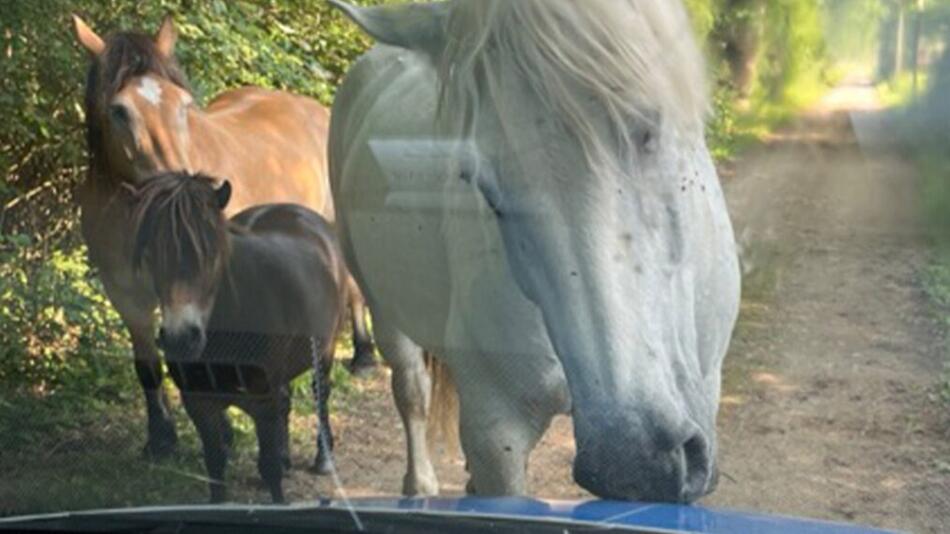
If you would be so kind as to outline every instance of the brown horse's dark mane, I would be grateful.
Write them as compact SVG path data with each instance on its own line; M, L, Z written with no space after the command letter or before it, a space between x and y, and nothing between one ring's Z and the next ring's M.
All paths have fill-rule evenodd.
M130 32L117 32L107 37L105 50L93 62L88 71L84 102L85 108L86 135L90 161L90 180L94 186L105 185L118 186L119 177L112 176L107 167L103 122L105 115L102 108L125 86L130 79L148 74L152 74L168 80L190 92L187 79L174 56L167 57L158 50L152 38L142 33Z
M140 270L146 261L155 281L193 280L205 273L207 268L222 258L225 269L230 255L230 240L228 232L233 230L232 225L227 221L218 205L214 179L200 174L166 173L152 177L136 191L132 219L134 236L132 256L134 269Z

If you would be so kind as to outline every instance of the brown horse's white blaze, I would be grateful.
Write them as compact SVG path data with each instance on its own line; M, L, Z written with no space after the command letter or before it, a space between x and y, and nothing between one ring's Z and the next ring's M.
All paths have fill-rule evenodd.
M134 81L116 95L109 109L110 125L121 150L116 156L116 164L129 166L130 175L141 176L177 169L195 171L190 152L191 140L191 122L194 111L192 97L187 91L172 84L163 84L154 76L148 75Z
M149 437L145 452L155 455L166 454L177 442L174 426L166 409L162 386L162 370L154 343L154 312L159 300L149 282L133 272L128 254L130 235L128 206L113 201L124 185L142 185L158 173L175 171L200 172L228 179L233 185L233 197L225 212L228 216L255 205L284 202L306 206L332 221L335 215L327 177L326 144L329 111L315 100L284 92L248 87L221 93L203 109L196 105L175 56L176 31L171 19L167 17L154 37L132 32L118 32L102 38L77 16L73 18L76 38L91 58L85 96L87 140L91 160L88 178L76 195L81 207L81 228L92 262L98 267L105 289L131 333L137 373L145 393L149 418ZM373 344L362 324L362 296L352 291L352 312L357 333L357 362L372 363ZM169 315L177 318L165 326L166 333L201 315L204 310L183 307Z

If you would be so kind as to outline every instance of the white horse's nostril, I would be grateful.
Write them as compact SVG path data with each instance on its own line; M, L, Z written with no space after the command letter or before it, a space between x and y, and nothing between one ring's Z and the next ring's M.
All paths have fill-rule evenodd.
M705 438L700 434L696 434L684 443L682 448L684 471L684 479L682 489L682 501L691 502L705 494L710 477L710 465Z

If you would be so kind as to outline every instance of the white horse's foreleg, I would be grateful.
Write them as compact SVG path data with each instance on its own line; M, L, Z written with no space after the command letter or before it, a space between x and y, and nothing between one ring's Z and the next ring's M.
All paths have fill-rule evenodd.
M438 491L438 481L429 456L426 435L431 392L430 387L431 381L425 366L422 349L401 332L391 327L383 317L376 317L374 328L377 344L383 356L392 368L392 388L395 402L406 432L408 459L408 465L403 484L403 494L408 496L425 495L436 495Z
M467 489L469 493L480 495L523 495L526 491L526 470L528 457L548 427L554 415L570 411L570 400L563 371L545 334L542 319L537 309L501 276L490 270L482 269L472 276L469 287L460 282L457 295L453 297L446 334L446 361L450 367L459 394L460 414L460 436L471 478ZM473 236L459 242L477 242Z
M453 369L453 375L459 377L457 386L460 397L460 435L470 476L467 493L481 496L526 495L526 473L528 457L547 429L553 416L550 403L533 403L525 400L532 397L519 388L507 389L500 388L488 377L479 377L480 373L478 361L471 365L464 363Z
M480 344L510 348L503 352L478 347L477 338L466 332L466 328L457 322L452 329L450 346L469 347L448 354L448 358L459 396L460 410L460 437L470 475L467 493L481 496L526 495L526 474L528 457L546 431L554 415L568 411L570 403L560 367L545 344L526 342L525 336L518 340L503 328L495 330L493 342ZM509 324L519 326L516 319Z

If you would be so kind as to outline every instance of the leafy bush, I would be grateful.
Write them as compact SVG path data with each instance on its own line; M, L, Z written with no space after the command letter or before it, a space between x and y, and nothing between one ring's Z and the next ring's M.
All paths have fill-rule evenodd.
M835 12L837 6L818 0L686 0L696 33L705 40L711 67L710 75L713 81L713 117L708 126L709 145L716 160L731 157L742 143L757 137L817 98L829 83L828 58L825 43L826 18ZM849 2L875 2L879 0L841 0Z
M118 376L124 384L131 375L131 368L127 340L119 317L106 302L98 283L90 277L84 249L80 247L67 251L55 250L41 261L35 256L39 253L26 236L3 237L0 243L0 349L0 385L6 393L49 395L68 384L73 389L104 396L124 385L115 383Z

